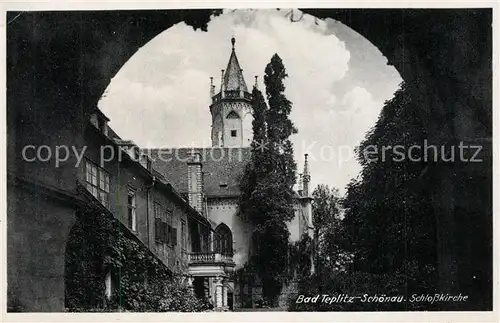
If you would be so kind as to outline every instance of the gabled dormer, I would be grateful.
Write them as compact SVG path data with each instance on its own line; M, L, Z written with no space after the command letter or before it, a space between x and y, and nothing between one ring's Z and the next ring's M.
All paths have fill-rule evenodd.
M90 120L91 124L95 127L106 136L108 136L108 123L110 120L106 115L96 108L92 114L91 115Z

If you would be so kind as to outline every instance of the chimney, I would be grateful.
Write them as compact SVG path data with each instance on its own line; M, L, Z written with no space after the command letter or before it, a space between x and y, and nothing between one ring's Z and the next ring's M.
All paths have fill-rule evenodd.
M201 154L193 150L189 159L187 163L188 167L188 201L191 206L199 212L203 214L203 196L202 169Z

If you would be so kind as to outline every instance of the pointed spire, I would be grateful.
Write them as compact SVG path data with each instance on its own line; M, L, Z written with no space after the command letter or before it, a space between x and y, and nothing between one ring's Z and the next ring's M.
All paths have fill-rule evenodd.
M224 69L221 69L221 79L220 88L221 96L224 97L224 89L225 91L224 84Z
M309 197L309 186L310 178L308 162L308 154L306 154L304 155L305 159L304 164L304 169L302 177L303 181L303 195L307 197L308 195Z
M248 92L248 91L242 72L241 68L236 55L234 47L235 41L234 36L231 40L232 46L232 50L228 64L225 72L223 81L224 85L224 91L240 90L241 91Z
M254 87L257 88L258 88L258 76L257 75L253 77L255 77L255 82Z
M308 154L305 154L304 157L305 157L304 166L304 175L307 176L309 175L308 164Z
M212 98L215 94L215 87L213 83L213 77L210 77L210 98Z

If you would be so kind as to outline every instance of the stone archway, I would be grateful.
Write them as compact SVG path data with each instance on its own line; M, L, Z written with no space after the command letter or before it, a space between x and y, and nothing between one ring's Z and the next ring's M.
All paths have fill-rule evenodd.
M306 9L302 10L319 18L333 18L356 30L380 49L414 92L427 99L421 112L426 116L429 139L437 144L451 144L462 140L483 146L484 164L432 165L425 176L431 176L436 184L431 193L440 229L438 253L442 292L464 292L464 287L476 293L492 293L492 154L491 149L492 125L492 9L406 9L402 10L362 9ZM7 17L7 168L9 175L16 179L28 175L43 187L53 187L64 193L74 192L74 168L53 169L39 163L27 163L19 157L24 143L33 143L83 147L83 126L111 79L119 69L137 50L160 32L181 21L197 28L204 28L215 10L180 10L174 11L40 12L9 12ZM37 279L37 274L28 270L30 263L37 261L39 252L23 250L24 245L38 245L49 250L51 244L41 244L29 225L18 225L19 209L14 208L7 217L9 241L23 241L8 246L9 271L9 291L19 272L27 275L14 288L15 298L26 297L28 303L25 307L34 310L54 310L63 307L54 299L44 299L45 282ZM70 211L51 214L65 224L58 234L49 221L37 223L40 232L48 232L51 237L67 236ZM9 182L8 199L11 208L22 193L15 193ZM472 281L471 262L482 268L476 283ZM46 261L61 260L61 251L57 253L47 252ZM42 214L45 204L33 205L32 214ZM51 270L41 266L42 276L50 275ZM54 288L60 292L63 282L59 281ZM59 274L63 267L57 265Z
M68 203L62 203L55 193L40 189L39 190L27 187L18 182L8 182L9 188L7 196L7 274L7 312L35 312L42 311L57 312L64 311L64 304L65 250L70 230L73 226L76 218L74 208Z

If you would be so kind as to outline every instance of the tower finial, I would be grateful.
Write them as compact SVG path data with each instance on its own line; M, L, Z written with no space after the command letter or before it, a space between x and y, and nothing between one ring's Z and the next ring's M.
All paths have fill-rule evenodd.
M253 77L255 77L255 83L254 87L257 88L258 88L258 76L257 75Z
M232 46L232 50L236 49L234 48L235 46L235 40L234 35L231 39Z

